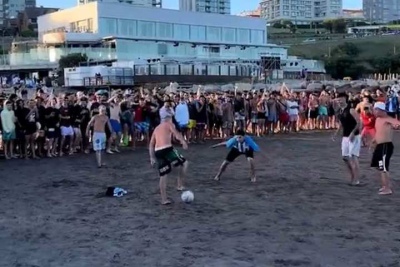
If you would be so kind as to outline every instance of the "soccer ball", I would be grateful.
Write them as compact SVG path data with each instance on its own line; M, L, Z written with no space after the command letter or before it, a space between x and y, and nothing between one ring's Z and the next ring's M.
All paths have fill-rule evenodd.
M194 195L192 191L186 191L182 193L181 197L182 201L186 203L190 203L193 202L194 198Z

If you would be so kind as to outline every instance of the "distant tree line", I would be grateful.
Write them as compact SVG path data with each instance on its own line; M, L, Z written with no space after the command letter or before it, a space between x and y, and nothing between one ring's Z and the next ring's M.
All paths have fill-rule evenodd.
M363 56L360 48L352 43L345 43L334 48L331 52L331 57L319 58L324 61L326 71L335 79L341 79L345 77L350 77L354 79L361 78L367 74L376 73L400 73L400 55L391 53L384 56L373 56L367 57Z

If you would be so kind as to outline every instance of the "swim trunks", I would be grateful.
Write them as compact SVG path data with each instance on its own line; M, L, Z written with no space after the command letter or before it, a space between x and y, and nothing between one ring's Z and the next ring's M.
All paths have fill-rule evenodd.
M178 166L182 166L186 161L186 159L175 149L171 146L172 147L169 147L158 150L155 151L155 156L157 161L159 173L160 176L163 176L171 172L172 168L172 166L176 167Z
M106 139L107 141L106 133L102 132L94 132L93 135L93 149L94 151L98 151L105 150L106 148Z

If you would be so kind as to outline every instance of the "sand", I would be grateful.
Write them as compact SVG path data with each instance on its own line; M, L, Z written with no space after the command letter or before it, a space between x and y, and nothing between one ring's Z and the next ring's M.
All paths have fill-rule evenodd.
M400 192L384 197L377 195L378 184L377 173L369 168L370 156L367 149L362 151L361 162L365 186L356 188L346 185L347 176L340 157L340 141L331 142L328 133L302 133L265 138L258 141L264 152L255 156L259 182L251 185L246 161L243 157L227 170L220 183L211 180L227 151L225 148L211 149L205 146L193 145L184 154L191 163L187 186L195 193L195 200L191 205L180 202L180 194L174 190L175 181L171 175L169 193L175 204L167 207L159 205L158 182L157 172L149 166L148 154L144 147L137 150L107 157L108 168L98 170L95 166L94 155L78 155L59 159L0 161L0 267L101 267L105 266L162 267L217 267L316 266L327 267L400 266ZM107 186L121 186L129 193L123 198L101 197ZM400 174L400 150L395 150L392 166L392 177L397 178ZM395 190L400 182L394 180Z

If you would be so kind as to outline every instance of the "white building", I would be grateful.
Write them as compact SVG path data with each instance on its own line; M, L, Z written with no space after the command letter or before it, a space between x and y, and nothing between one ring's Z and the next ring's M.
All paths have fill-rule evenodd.
M94 2L111 3L124 3L131 4L136 6L149 7L162 7L162 0L77 0L77 5L82 5Z
M231 5L230 0L179 0L179 9L183 11L201 12L210 13L227 14L231 14Z
M267 19L268 23L278 22L282 20L288 20L298 25L307 24L316 21L322 21L328 19L332 19L341 17L342 9L343 5L342 0L282 0L278 1L274 0L262 0L260 4L261 6L261 16Z
M131 65L146 65L137 72L155 75L209 75L248 76L256 71L261 72L266 61L272 66L281 66L279 62L287 60L287 48L267 43L267 33L265 19L206 13L142 7L121 3L110 3L94 2L42 16L38 18L39 39L37 44L14 43L8 68L57 68L59 57L73 53L83 53L87 55L90 62L115 62L119 64Z

